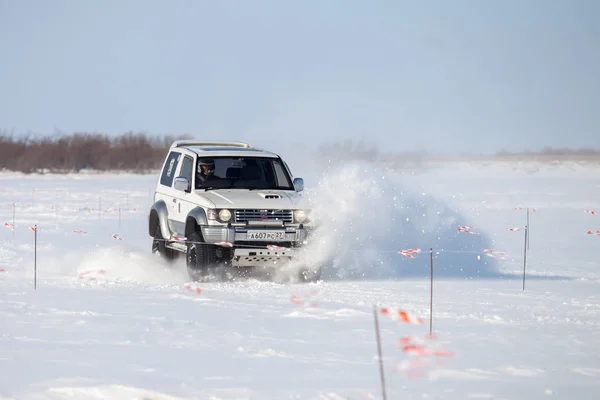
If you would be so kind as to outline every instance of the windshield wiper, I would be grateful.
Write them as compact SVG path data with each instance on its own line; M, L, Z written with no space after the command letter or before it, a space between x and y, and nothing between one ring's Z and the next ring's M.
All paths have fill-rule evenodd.
M247 188L247 190L251 191L258 190L293 190L293 188L281 187L272 187L260 188L255 187L251 188Z
M232 186L228 186L222 187L216 186L218 187L212 186L207 186L209 187L202 188L200 189L204 189L205 192L209 190L227 189L233 189L236 187Z

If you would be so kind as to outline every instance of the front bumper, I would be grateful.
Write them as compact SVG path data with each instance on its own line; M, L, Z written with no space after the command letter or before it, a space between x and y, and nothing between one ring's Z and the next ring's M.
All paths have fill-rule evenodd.
M250 225L242 227L234 227L206 225L201 227L201 231L205 242L213 244L226 242L231 243L234 247L255 248L264 248L267 243L276 245L285 244L289 244L294 247L300 246L308 239L309 229L300 225L290 225L282 226L281 224L269 226L270 225ZM265 239L254 240L249 237L249 232L274 233L284 234L278 237L269 239L267 236Z
M231 260L232 266L242 266L246 267L271 265L284 263L292 259L297 248L301 247L307 242L311 229L299 224L289 225L261 223L263 224L248 224L244 226L202 226L201 231L205 242L213 244L228 244L232 245ZM270 239L251 240L249 234L253 232L268 233L279 233L277 239Z

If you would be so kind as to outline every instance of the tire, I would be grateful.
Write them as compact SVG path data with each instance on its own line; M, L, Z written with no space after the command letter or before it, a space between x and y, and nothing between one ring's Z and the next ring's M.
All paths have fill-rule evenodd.
M189 236L186 257L186 262L188 274L193 281L197 281L209 275L211 268L215 267L217 261L216 250L214 245L204 243L201 236L198 232L194 232Z
M162 236L160 229L156 229L152 243L152 253L159 256L164 259L170 262L174 262L178 259L179 255L177 251L166 247L166 242Z

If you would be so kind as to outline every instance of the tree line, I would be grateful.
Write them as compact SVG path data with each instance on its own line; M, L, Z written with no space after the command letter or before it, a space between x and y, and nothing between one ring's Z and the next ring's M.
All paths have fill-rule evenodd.
M65 173L87 171L112 172L149 173L160 169L167 151L174 140L192 138L185 135L176 136L172 135L157 136L144 133L128 132L115 137L99 133L76 133L65 135L43 136L16 136L0 132L0 171L11 171L27 173ZM381 151L372 143L349 139L337 142L324 142L317 145L316 152L310 153L315 161L332 158L338 161L353 160L373 163L396 169L414 165L420 165L429 161L455 161L459 160L516 161L546 161L560 160L600 162L600 150L589 148L574 149L545 147L541 149L516 152L502 150L490 155L465 154L447 155L434 154L421 151Z
M115 171L143 173L160 169L166 152L174 140L190 138L186 136L153 136L143 133L128 132L116 137L112 137L105 134L95 133L75 133L67 135L38 137L0 134L0 170L30 173L46 172L61 173L80 172L84 170L97 171Z

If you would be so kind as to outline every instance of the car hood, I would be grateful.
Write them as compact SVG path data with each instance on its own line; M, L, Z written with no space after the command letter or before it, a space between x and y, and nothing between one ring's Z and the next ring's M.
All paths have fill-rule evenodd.
M196 191L197 194L213 203L216 208L249 209L295 209L308 207L308 203L301 195L294 191L274 190L258 190L236 189L214 189L209 191L199 190Z

